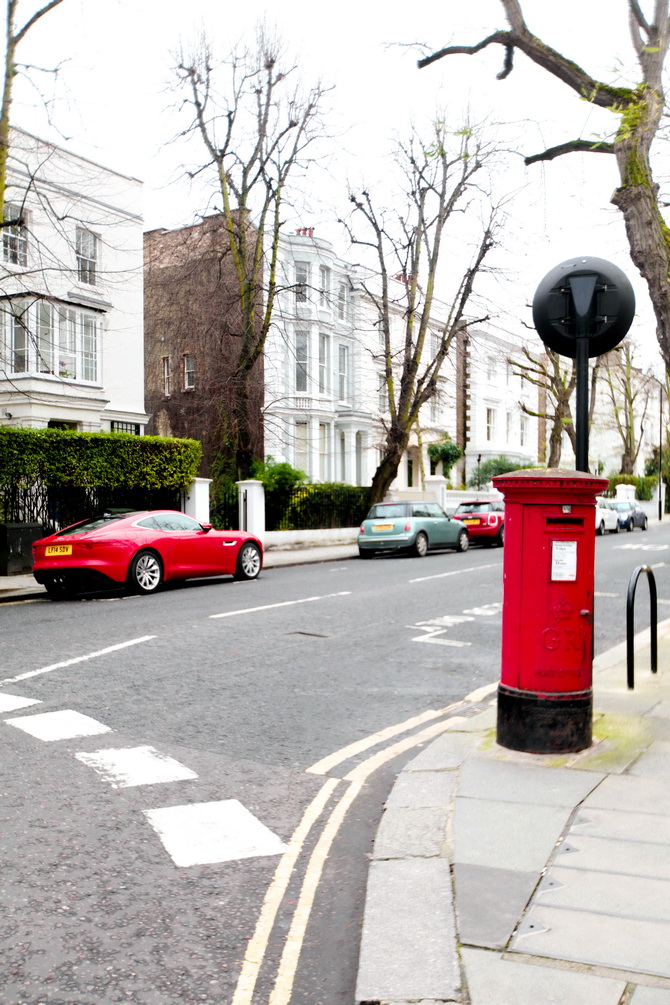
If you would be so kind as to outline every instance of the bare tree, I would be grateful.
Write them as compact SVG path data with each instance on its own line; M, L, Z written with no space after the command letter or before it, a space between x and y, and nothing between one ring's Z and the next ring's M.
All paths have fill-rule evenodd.
M620 474L633 474L636 461L643 441L647 412L652 391L657 385L655 379L635 366L635 348L626 342L617 349L605 355L601 361L608 404L611 408L611 423L621 439L622 449Z
M504 79L512 72L515 50L519 49L535 63L572 89L581 99L610 110L618 117L618 127L609 142L579 138L527 157L526 164L547 160L575 151L611 154L616 157L621 182L611 200L623 213L631 257L647 284L657 323L657 338L666 368L670 367L670 231L664 220L658 186L651 167L651 147L659 129L665 106L662 74L670 40L669 0L655 0L653 18L646 18L639 0L627 0L630 35L642 78L636 87L615 86L592 78L582 67L544 43L527 28L519 0L500 0L509 28L495 32L475 44L448 46L419 61L419 66L424 67L444 57L459 54L473 55L495 43L505 49L504 65L497 79Z
M567 365L558 354L551 350L537 358L525 346L522 352L527 362L523 363L516 359L509 360L516 374L538 387L540 405L538 410L533 410L525 403L519 401L519 406L524 413L550 423L549 446L546 464L547 468L556 468L560 465L564 431L569 437L574 451L576 447L576 436L570 402L576 386L576 368L574 360Z
M221 450L237 477L248 477L254 457L254 431L261 419L250 392L252 372L262 357L277 295L277 258L283 206L290 176L306 161L307 149L320 133L319 105L323 92L319 84L304 94L290 83L296 67L284 65L280 45L260 28L255 51L234 51L226 62L215 68L210 48L204 40L196 53L180 62L177 73L194 118L183 135L199 134L209 158L199 171L215 171L228 245L223 251L232 261L238 311L237 328L228 334L239 339L236 362L228 381L227 400L221 402L224 423ZM225 77L221 94L216 93L221 76Z
M20 28L16 24L16 10L19 0L6 0L6 19L4 73L2 99L0 110L0 221L4 220L4 204L10 141L10 117L13 94L14 82L20 68L17 58L17 51L21 43L37 21L58 5L64 0L52 0L36 10Z
M384 381L390 419L385 422L383 456L371 482L372 502L382 500L395 477L421 407L437 393L440 372L455 334L487 319L465 318L476 278L494 242L494 211L479 228L481 234L469 265L455 282L456 292L447 308L437 303L436 292L447 225L468 208L468 200L475 195L476 177L492 153L470 127L451 133L444 122L437 122L429 143L414 135L408 143L398 145L397 159L406 183L405 204L402 210L387 214L377 208L371 192L352 193L353 217L364 221L367 237L355 236L352 223L348 228L353 243L371 248L376 259L375 280L365 286L381 334Z

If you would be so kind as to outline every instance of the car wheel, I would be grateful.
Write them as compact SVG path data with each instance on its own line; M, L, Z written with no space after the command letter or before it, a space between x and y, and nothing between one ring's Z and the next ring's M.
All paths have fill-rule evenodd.
M626 528L627 532L632 532L634 528L634 526L632 516L628 521Z
M128 579L131 586L135 591L144 594L149 594L155 592L163 582L163 567L160 559L154 551L144 550L137 553L131 562Z
M601 521L596 531L596 532L598 536L602 536L604 533L605 529L605 525L603 520L601 520Z
M251 580L257 578L261 570L262 564L261 552L257 545L252 542L246 542L241 548L238 555L236 572L233 577L237 580Z
M496 543L498 547L504 547L504 525L502 525L497 535L496 539Z
M619 527L618 518L615 526L612 530L611 533L619 534Z
M359 549L359 558L365 560L373 558L375 551L368 549L362 550L364 549Z
M417 535L411 550L416 557L425 557L428 550L428 536L423 532L419 532Z
M56 575L43 582L45 589L49 597L54 600L67 599L72 597L74 592L67 584L64 577Z
M648 528L648 519L645 515L641 528L645 532Z
M464 552L468 550L469 544L469 536L466 530L460 531L457 539L456 548L457 552Z

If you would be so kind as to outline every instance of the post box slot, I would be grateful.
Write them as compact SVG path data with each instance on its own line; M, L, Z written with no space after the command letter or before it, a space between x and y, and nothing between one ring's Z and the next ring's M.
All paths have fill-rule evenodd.
M560 525L583 526L584 522L583 518L571 517L546 517L545 519L547 525Z

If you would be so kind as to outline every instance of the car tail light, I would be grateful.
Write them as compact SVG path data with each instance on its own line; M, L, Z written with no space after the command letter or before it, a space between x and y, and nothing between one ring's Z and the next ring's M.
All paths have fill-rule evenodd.
M411 524L408 520L405 525L404 530L406 532L410 532L411 528Z
M498 522L498 518L496 514L489 514L487 518L487 523L490 525L494 525Z
M363 524L361 524L359 531L360 534L364 534L365 533L365 529Z

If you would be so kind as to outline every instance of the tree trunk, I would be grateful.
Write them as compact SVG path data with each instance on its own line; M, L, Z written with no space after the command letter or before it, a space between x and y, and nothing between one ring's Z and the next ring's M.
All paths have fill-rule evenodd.
M407 446L409 435L396 428L389 429L383 457L373 477L371 487L371 504L383 501L390 487L397 475L402 458Z

